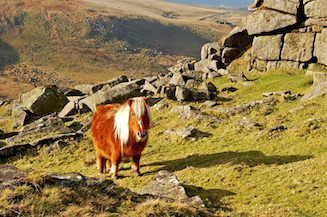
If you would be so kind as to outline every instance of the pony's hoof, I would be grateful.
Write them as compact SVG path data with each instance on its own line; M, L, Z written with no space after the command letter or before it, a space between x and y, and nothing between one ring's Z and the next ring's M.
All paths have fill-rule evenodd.
M138 171L134 171L133 174L134 172L134 177L142 176L142 174Z
M112 175L111 178L114 179L118 179L118 175Z

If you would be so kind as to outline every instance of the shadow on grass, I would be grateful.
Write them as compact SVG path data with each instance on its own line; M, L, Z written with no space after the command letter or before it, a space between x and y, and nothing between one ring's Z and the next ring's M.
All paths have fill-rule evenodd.
M232 211L232 209L228 208L226 205L221 202L221 198L229 196L236 195L235 193L227 190L219 189L212 189L206 190L200 187L196 187L191 185L186 185L182 184L185 189L188 197L191 197L199 195L202 199L207 199L204 202L206 206L210 211L211 208L216 209L218 209L226 211Z
M178 159L169 161L159 162L148 164L145 166L164 166L160 168L160 170L177 171L182 170L190 166L202 168L223 164L230 163L234 165L243 163L251 167L263 164L269 165L274 164L281 165L299 161L307 160L308 159L313 158L313 156L307 155L300 156L302 155L272 156L265 156L262 152L258 151L249 151L247 152L226 152L211 154L203 155L199 155L195 154L182 159ZM152 172L158 172L158 170Z
M19 62L19 57L16 51L8 44L0 39L0 71L4 69L5 67L5 66L17 63Z

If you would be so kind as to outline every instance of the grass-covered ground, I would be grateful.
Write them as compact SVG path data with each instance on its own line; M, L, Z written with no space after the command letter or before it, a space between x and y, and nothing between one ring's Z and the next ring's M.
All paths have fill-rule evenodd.
M206 216L210 215L225 216L324 216L327 212L327 168L326 120L327 96L322 96L304 103L299 99L287 101L281 96L272 96L276 99L273 103L260 105L241 114L229 117L224 114L211 111L207 112L223 121L215 122L196 120L183 121L178 119L178 114L170 112L171 107L180 103L165 99L170 105L168 109L159 112L151 108L153 121L160 124L151 129L149 143L143 154L141 161L141 170L143 176L134 178L130 169L132 162L126 161L120 165L120 178L113 181L121 187L116 190L108 187L95 191L82 188L74 189L59 187L48 187L37 193L30 187L13 191L5 191L0 199L0 207L7 207L23 214L33 215L88 215L113 216L117 215L162 216ZM47 146L21 156L9 159L2 159L2 162L12 164L22 170L28 170L50 172L77 172L86 176L110 179L107 175L97 175L95 152L88 132L83 140L77 141L62 149L49 152ZM240 83L230 83L226 76L210 80L219 89L230 86L238 88L237 92L219 93L219 107L228 107L263 99L262 93L284 90L289 90L294 94L299 93L303 95L310 90L313 78L305 75L305 71L291 70L279 70L266 73L246 73L247 77L253 81L252 85L243 87ZM200 195L207 209L190 207L184 204L159 201L147 201L136 193L156 175L158 171L163 169L173 172L187 190L189 196ZM183 139L175 135L162 134L165 130L182 128L192 126L205 133L197 138ZM245 117L263 126L253 129L245 129L235 123ZM260 135L263 130L281 125L287 130ZM188 103L204 111L208 110L202 103ZM290 110L303 104L303 108L291 113ZM4 128L8 122L0 126Z

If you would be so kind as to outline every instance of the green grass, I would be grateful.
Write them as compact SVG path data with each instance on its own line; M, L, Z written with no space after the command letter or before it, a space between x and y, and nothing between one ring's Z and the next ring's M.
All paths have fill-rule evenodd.
M170 113L170 108L179 103L165 99L170 105L168 109L158 112L151 107L153 120L160 124L151 129L149 143L142 156L141 163L141 171L144 175L140 177L134 178L131 169L131 161L126 161L121 164L119 172L120 178L114 182L123 188L127 188L136 193L155 176L157 172L163 169L173 172L187 190L189 196L200 195L207 207L205 212L220 216L324 216L326 212L326 202L327 170L326 123L327 119L325 113L327 96L322 96L308 102L304 103L298 99L294 101L285 101L280 97L276 96L276 100L270 105L262 104L239 115L229 117L213 112L209 113L222 119L222 123L197 120L179 121L178 114ZM74 142L60 150L48 151L49 147L43 147L22 156L1 161L12 164L23 170L29 170L53 172L78 172L86 176L109 178L105 175L98 175L96 169L96 159L89 132L84 139ZM263 99L262 93L283 90L289 90L293 93L299 93L303 94L309 90L312 83L312 77L305 76L304 71L285 70L261 74L254 74L246 73L247 77L254 79L253 85L244 87L240 84L230 83L225 76L210 80L219 88L234 86L239 89L233 93L220 93L219 97L233 99L229 101L221 101L219 107L228 107ZM206 134L194 139L182 139L175 135L170 136L163 134L164 130L193 126ZM148 202L142 200L129 206L136 207L136 213L156 213L155 207L160 206L158 201L153 201L147 206ZM263 126L263 129L246 129L234 124L243 117L247 117ZM282 125L287 129L285 131L275 132L259 136L262 130ZM193 212L188 209L183 212L186 216L192 216L192 212L201 213L201 209L196 208ZM292 113L288 110L304 104L304 108ZM26 207L25 195L18 206ZM171 207L167 210L182 210L183 205L179 204L175 209ZM189 103L193 106L204 109L201 103ZM83 205L75 204L76 210L83 210ZM56 209L57 205L53 204L46 209ZM95 199L91 196L84 199L92 201ZM35 211L42 208L34 207ZM163 215L170 216L172 212ZM120 209L118 213L123 214ZM38 198L43 196L44 192Z

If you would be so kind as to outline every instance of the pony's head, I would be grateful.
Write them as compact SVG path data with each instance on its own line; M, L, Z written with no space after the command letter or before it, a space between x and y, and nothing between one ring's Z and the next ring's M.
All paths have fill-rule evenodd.
M115 126L115 137L119 139L122 144L127 144L130 134L134 137L136 142L142 142L146 141L148 134L148 130L150 126L151 116L149 108L147 104L147 98L141 97L134 97L136 98L131 98L126 101L119 109L115 115L114 128Z

